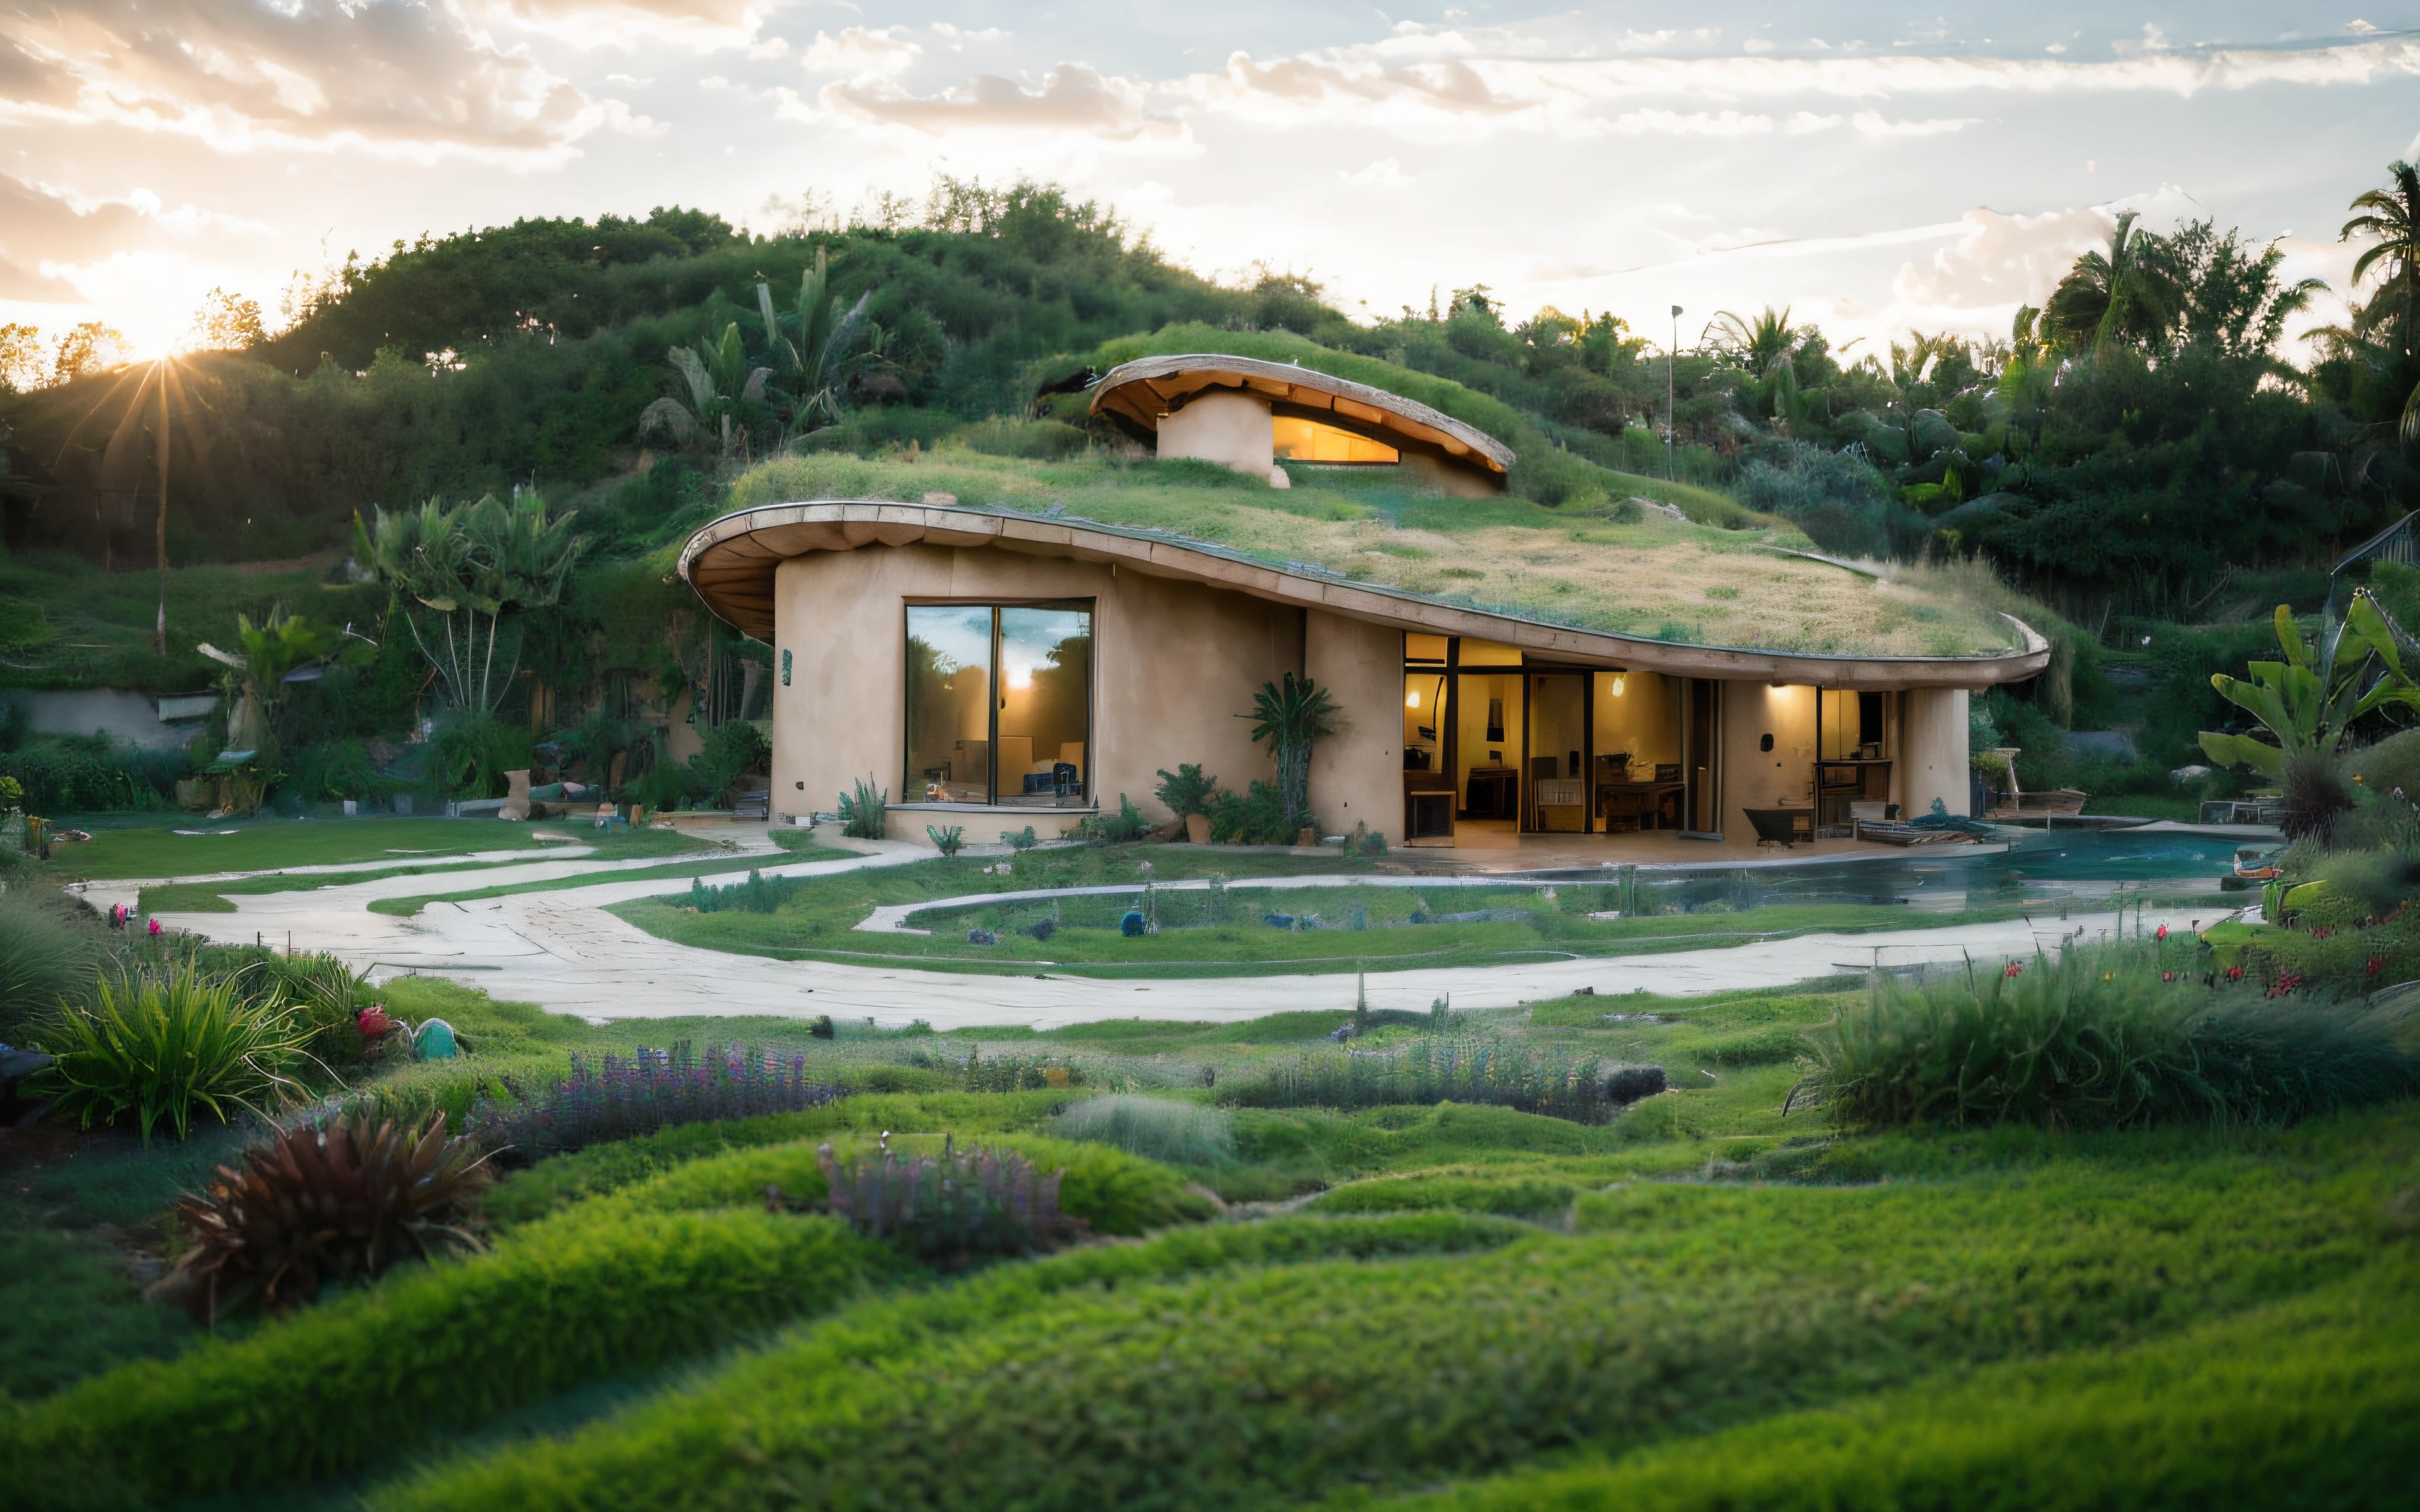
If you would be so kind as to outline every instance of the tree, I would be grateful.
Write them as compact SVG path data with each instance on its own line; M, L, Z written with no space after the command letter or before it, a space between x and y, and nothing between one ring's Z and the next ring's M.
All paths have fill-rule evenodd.
M420 650L444 682L451 705L478 717L491 714L518 669L517 648L500 673L496 656L504 622L509 615L555 604L588 541L571 531L576 510L549 520L542 497L534 491L520 492L508 506L489 494L473 504L447 508L440 499L391 517L376 507L371 524L354 517L355 558L397 594L434 613L435 639L405 605L401 610Z
M2041 327L2045 334L2068 350L2102 352L2113 344L2154 348L2164 340L2178 313L2180 296L2172 249L2166 239L2137 228L2138 211L2120 212L2106 250L2086 253L2054 290L2042 309Z
M2414 317L2420 317L2420 169L2407 161L2396 161L2387 167L2390 188L2369 190L2352 199L2348 208L2358 212L2340 228L2340 242L2359 236L2376 239L2355 260L2350 280L2356 285L2383 264L2385 290L2394 295L2386 303L2397 327L2399 351L2407 361L2415 355Z
M1790 325L1791 307L1776 311L1768 305L1752 320L1730 311L1718 311L1701 337L1701 344L1751 374L1768 374L1776 361L1794 356L1813 330Z
M56 349L52 377L54 385L68 383L79 378L122 364L127 359L127 340L121 332L96 319L77 325L62 337Z
M2273 356L2287 319L2307 309L2313 297L2326 288L2325 281L2314 277L2281 285L2277 274L2285 255L2274 240L2255 251L2237 229L2218 234L2210 219L2184 224L2168 241L2179 295L2173 334L2178 349L2199 347L2227 358L2257 362L2284 377L2300 377Z
M42 378L42 363L39 330L30 323L0 324L0 395L27 392L40 385Z
M190 348L208 350L238 350L247 348L266 339L262 312L258 301L214 287L195 315L185 343Z
M766 385L773 371L768 367L750 367L737 323L727 323L719 342L710 347L702 340L690 347L672 347L667 357L688 392L687 401L675 395L655 400L641 413L638 429L643 440L660 431L671 436L677 444L689 444L703 435L717 438L723 457L748 443L747 417L763 405Z
M237 699L229 719L229 740L234 747L259 750L258 764L265 769L274 763L279 717L289 690L291 675L325 662L342 642L342 631L287 611L279 604L257 625L240 612L237 616L240 654L225 651L204 641L196 649L229 669L228 689Z
M2302 635L2287 605L2275 609L2274 625L2285 660L2249 663L2249 680L2216 672L2211 679L2216 692L2257 719L2270 737L2204 732L2198 741L2212 762L2222 765L2244 764L2270 778L2285 777L2289 764L2304 756L2334 757L2357 719L2383 707L2420 708L2420 688L2403 664L2403 646L2410 641L2365 587L2356 591L2342 624L2331 628L2323 641Z
M874 294L869 289L844 315L839 299L830 293L825 249L818 247L813 267L802 273L796 306L787 317L777 316L770 285L760 278L755 288L768 347L773 356L788 403L790 417L784 427L784 440L838 421L841 409L839 395L846 352L855 340ZM784 322L798 334L795 342L783 334Z
M1250 738L1269 747L1276 761L1286 829L1290 834L1313 823L1308 803L1308 779L1314 743L1337 732L1342 716L1331 696L1307 677L1299 679L1290 671L1280 683L1267 683L1255 696L1255 717Z

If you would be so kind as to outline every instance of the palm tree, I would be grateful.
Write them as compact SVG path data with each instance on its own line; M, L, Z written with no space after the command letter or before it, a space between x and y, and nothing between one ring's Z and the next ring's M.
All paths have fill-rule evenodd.
M1298 678L1289 671L1280 683L1267 683L1255 696L1255 712L1251 737L1255 742L1268 745L1276 761L1287 830L1292 832L1313 823L1308 803L1308 779L1314 742L1337 733L1341 714L1331 695L1306 677Z
M831 295L825 249L817 248L814 267L802 273L796 305L788 316L777 316L770 285L760 278L755 289L768 348L780 369L790 400L791 417L784 439L814 430L840 419L840 390L847 349L854 341L873 296L869 289L844 314L837 297ZM797 332L796 342L782 333L784 323Z
M556 603L588 539L571 532L574 510L549 520L541 495L534 491L518 492L509 506L489 495L473 504L450 508L432 499L416 511L389 516L376 506L370 525L355 516L355 558L397 594L435 612L442 650L405 605L403 613L419 647L444 683L451 704L478 716L491 713L518 669L518 652L499 676L495 661L503 621L517 612Z
M2386 263L2386 288L2400 290L2397 300L2401 352L2408 361L2414 353L2414 319L2420 312L2420 169L2408 162L2398 160L2388 166L2391 188L2370 190L2352 199L2348 208L2359 212L2340 228L2340 242L2359 235L2378 239L2356 258L2351 276L2355 286L2379 264Z
M774 371L768 367L750 367L737 322L727 323L719 341L710 347L702 340L690 346L675 346L668 350L668 361L684 381L689 400L669 396L653 401L640 415L638 429L643 440L660 430L684 446L703 434L717 437L723 456L747 443L746 417L763 403L766 385Z
M2040 330L2055 342L2072 350L2088 347L2098 355L2114 343L2153 347L2164 338L2178 312L2179 293L2170 248L2164 238L2136 229L2138 211L2120 212L2106 250L2085 253L2051 294L2042 311Z
M1753 320L1729 311L1718 311L1701 336L1701 344L1754 374L1768 373L1776 360L1794 355L1811 332L1810 329L1790 325L1791 307L1776 311L1768 305Z

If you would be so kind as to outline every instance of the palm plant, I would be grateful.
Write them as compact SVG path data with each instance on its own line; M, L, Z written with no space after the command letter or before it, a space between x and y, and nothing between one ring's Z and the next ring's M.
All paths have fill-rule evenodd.
M2112 345L2151 347L2164 339L2179 312L2180 294L2170 243L2155 234L2137 229L2138 211L2120 212L2106 250L2085 253L2046 301L2041 318L2042 330L2059 346L2102 353Z
M1308 802L1308 780L1314 742L1336 733L1341 726L1341 714L1331 695L1310 680L1288 671L1280 683L1270 682L1256 693L1254 714L1241 717L1255 718L1250 738L1269 747L1276 760L1286 830L1292 833L1313 823Z
M266 750L272 746L277 716L287 698L290 675L325 661L340 643L343 632L334 626L317 624L278 605L256 625L240 612L237 617L240 656L204 642L197 647L203 655L229 669L226 681L238 702L230 719L229 736L236 746Z
M1730 311L1716 312L1700 343L1753 374L1769 372L1776 360L1793 356L1812 332L1812 328L1792 327L1790 322L1791 307L1776 310L1768 305L1752 319Z
M490 714L518 670L518 650L499 673L496 656L505 618L515 613L556 603L588 540L571 531L576 510L549 520L540 494L519 490L509 506L489 494L473 504L447 508L440 499L392 517L376 507L371 524L355 517L355 558L397 594L434 613L437 640L406 607L403 614L420 650L440 674L452 705L473 715Z
M2377 239L2355 260L2351 280L2356 285L2380 265L2385 265L2387 287L2400 290L2396 301L2401 353L2408 359L2414 354L2414 320L2420 316L2420 168L2406 161L2397 161L2388 166L2390 188L2370 190L2355 197L2348 208L2358 212L2340 228L2339 241L2362 236Z
M675 346L668 350L668 361L681 378L689 397L667 396L654 401L641 413L638 429L643 440L660 431L679 444L688 445L702 435L714 436L724 457L747 444L749 430L745 420L763 405L766 385L774 371L768 367L750 367L737 322L727 323L719 340L711 346L702 340L690 346Z
M841 415L840 389L845 376L846 355L862 323L873 294L865 292L844 313L830 287L825 249L817 248L814 267L802 273L796 306L786 317L777 315L769 283L760 280L756 286L760 318L789 402L790 417L784 430L783 441L836 422ZM784 324L797 334L795 340L783 334Z

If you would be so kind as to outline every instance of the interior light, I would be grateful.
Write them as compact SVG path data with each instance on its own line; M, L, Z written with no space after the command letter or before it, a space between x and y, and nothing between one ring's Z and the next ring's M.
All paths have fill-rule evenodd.
M1033 671L1031 666L1011 662L1007 668L1007 684L1012 689L1022 690L1030 689L1032 685Z
M1612 694L1618 698L1623 696L1625 691L1625 679L1623 674L1616 673L1612 682Z
M1417 688L1407 690L1405 705L1408 709L1417 709L1420 707L1420 695Z

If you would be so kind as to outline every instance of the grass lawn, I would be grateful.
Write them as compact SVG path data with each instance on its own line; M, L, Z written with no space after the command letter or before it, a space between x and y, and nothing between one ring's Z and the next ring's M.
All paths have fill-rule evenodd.
M860 853L827 846L792 844L776 856L730 856L635 869L627 872L576 876L372 901L367 906L371 912L410 918L433 902L459 903L530 892L555 891L597 885L721 876L772 866L850 858Z
M1222 1026L1127 1022L951 1033L708 1018L593 1026L430 979L383 989L396 1011L454 1022L470 1054L373 1083L395 1107L464 1106L473 1088L558 1075L569 1058L687 1040L794 1050L850 1095L808 1112L680 1126L544 1160L510 1174L488 1203L489 1254L392 1273L281 1321L237 1320L205 1349L190 1322L138 1302L127 1256L160 1245L159 1210L231 1148L226 1132L145 1149L121 1135L0 1137L0 1385L19 1405L0 1419L15 1505L158 1504L201 1495L250 1505L385 1508L774 1506L820 1486L895 1507L1304 1507L1416 1496L1422 1506L1753 1505L1867 1504L1971 1506L1978 1485L2090 1486L2113 1476L2194 1489L2194 1505L2374 1506L2420 1374L2420 1104L2404 1102L2302 1125L2065 1136L2024 1129L1847 1134L1790 1101L1810 1034L1862 996L1846 981L1701 998L1575 995L1455 1020L1513 1052L1663 1067L1671 1088L1591 1125L1485 1105L1232 1106L1278 1072L1346 1052L1325 1038L1346 1015L1300 1012ZM815 1146L858 1149L882 1132L918 1149L945 1134L1030 1151L1101 1232L1149 1237L951 1274L923 1271L826 1217L767 1213L762 1190L819 1191ZM1104 1091L1186 1108L1191 1145L1151 1157L1063 1138ZM1377 1014L1354 1049L1387 1054L1433 1031L1428 1015ZM1187 1183L1209 1190L1260 1222L1221 1222ZM985 1091L1027 1067L1064 1085Z
M1876 901L1818 901L1600 919L1588 915L1619 908L1614 884L1509 882L1500 886L1348 885L1326 888L1144 890L1146 863L1153 884L1221 875L1239 885L1258 876L1379 875L1388 863L1333 854L1317 857L1231 853L1220 847L1134 846L1029 851L1004 872L992 861L960 857L787 882L774 912L695 911L678 898L643 898L609 910L645 931L684 945L786 959L895 959L930 969L985 972L1055 970L1111 977L1201 975L1280 964L1308 971L1488 964L1511 958L1649 953L1815 933L1933 926L2010 918L2027 905L2020 891L1956 912L1917 912ZM909 922L925 935L857 931L874 906L1037 888L1117 887L1086 896L956 906L916 914ZM1160 926L1156 934L1124 935L1120 922L1128 909L1148 909ZM996 937L987 945L970 939L978 929Z
M405 869L418 857L444 857L493 851L542 852L568 846L534 838L538 832L568 835L613 859L676 855L698 849L704 843L671 830L619 831L607 837L568 823L508 824L489 819L403 818L205 821L191 815L163 815L117 827L92 830L92 841L56 846L44 875L58 881L172 877L312 866L382 862Z

